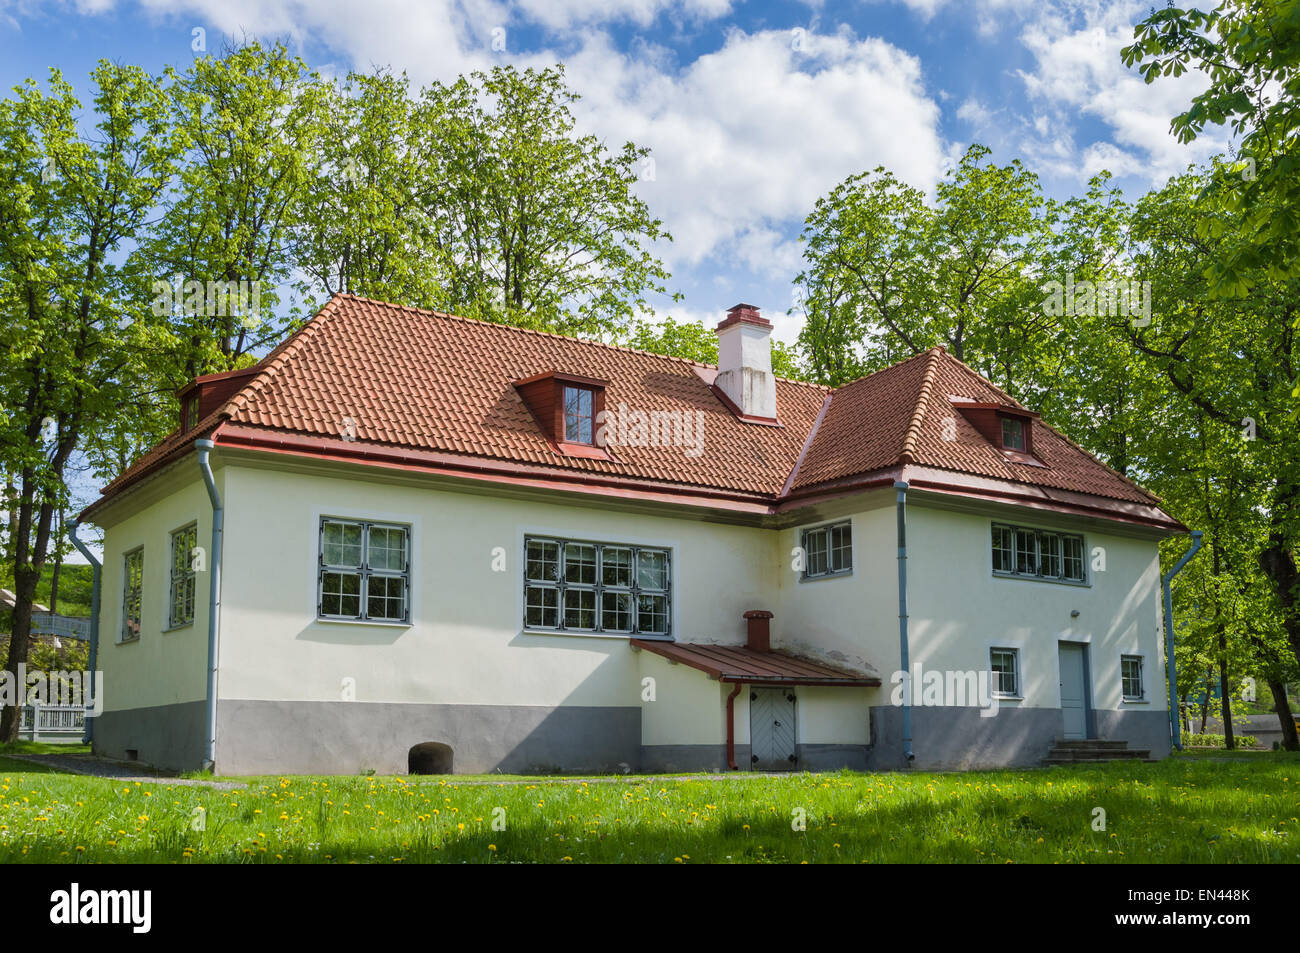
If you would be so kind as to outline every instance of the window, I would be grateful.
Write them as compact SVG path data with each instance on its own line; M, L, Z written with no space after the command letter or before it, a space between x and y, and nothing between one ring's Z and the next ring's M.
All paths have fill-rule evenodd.
M409 526L324 518L321 523L318 583L318 615L323 618L405 623L409 621Z
M1019 697L1018 676L1018 650L1006 648L991 648L990 654L992 681L992 691L994 695L1004 697Z
M1143 668L1143 656L1129 655L1122 655L1121 660L1122 690L1124 700L1135 701L1144 699Z
M184 408L183 430L189 430L197 426L198 420L198 397L194 396L185 401Z
M564 386L563 391L564 413L564 441L574 443L593 444L595 408L594 403L594 392L588 388L572 386Z
M119 642L133 641L139 638L141 630L141 616L143 581L143 548L138 548L124 555L124 577L123 622Z
M1001 417L1001 423L1003 448L1011 450L1025 451L1026 447L1025 442L1024 422L1018 419L1006 417Z
M993 523L992 528L992 566L995 573L1039 579L1081 583L1086 581L1084 566L1084 538L1080 536Z
M170 589L169 594L169 629L193 623L196 585L196 575L193 565L193 552L197 545L197 526L194 524L171 533Z
M851 520L840 523L804 530L802 536L802 543L804 554L804 579L852 573L852 553Z
M614 544L527 537L525 543L525 627L566 631L653 635L669 635L670 556L667 550Z

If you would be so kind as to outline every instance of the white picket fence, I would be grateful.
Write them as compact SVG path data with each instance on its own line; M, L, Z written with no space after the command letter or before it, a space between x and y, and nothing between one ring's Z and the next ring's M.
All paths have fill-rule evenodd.
M84 733L84 720L85 708L81 706L33 705L24 707L19 732L20 739L34 741L67 741L79 739Z

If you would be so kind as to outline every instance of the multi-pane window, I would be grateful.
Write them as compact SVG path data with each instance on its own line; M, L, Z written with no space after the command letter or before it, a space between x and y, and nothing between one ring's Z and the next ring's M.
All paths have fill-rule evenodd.
M852 569L852 550L851 521L845 521L840 523L804 530L802 536L802 543L804 554L804 578L811 578L850 573Z
M1085 582L1084 555L1084 541L1082 536L993 523L991 539L993 572L1040 579L1073 582Z
M390 622L409 622L409 527L399 525L329 518L321 520L318 583L318 612L320 617Z
M1020 695L1018 683L1018 650L1006 648L991 648L990 657L992 680L992 691L994 695L1016 697Z
M563 390L565 442L593 444L595 408L594 401L594 391L588 388L571 386L565 386Z
M193 524L171 533L170 585L169 592L169 629L193 623L196 586L196 574L193 561L194 551L197 546L197 526Z
M655 635L669 635L670 558L667 550L603 543L528 537L525 542L525 627L568 631Z
M123 620L120 641L132 641L139 638L141 630L141 618L143 579L143 548L138 548L124 555L124 575Z
M1025 438L1023 421L1011 418L1003 417L1001 421L1002 431L1002 442L1005 449L1025 451Z
M1124 700L1140 700L1144 698L1143 672L1143 657L1134 655L1122 655L1121 660L1122 689Z

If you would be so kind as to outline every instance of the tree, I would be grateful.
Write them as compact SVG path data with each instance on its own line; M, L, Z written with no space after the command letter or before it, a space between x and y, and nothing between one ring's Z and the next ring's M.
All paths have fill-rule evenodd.
M1212 190L1218 203L1235 218L1240 237L1220 258L1207 263L1208 291L1216 296L1248 294L1249 284L1261 273L1273 280L1300 277L1300 99L1300 3L1295 0L1225 0L1209 12L1171 7L1154 11L1134 29L1135 42L1121 51L1124 64L1137 67L1147 84L1197 68L1209 76L1209 88L1194 98L1188 109L1171 119L1171 130L1182 143L1197 139L1208 125L1228 125L1240 137L1239 162L1220 168ZM1199 225L1202 239L1223 224L1217 216L1207 216Z
M1247 558L1271 585L1291 656L1300 663L1300 589L1297 585L1296 549L1300 534L1300 439L1297 435L1297 407L1292 395L1300 383L1296 354L1296 317L1300 310L1300 282L1273 276L1269 265L1245 273L1246 293L1211 295L1213 263L1231 259L1254 235L1216 195L1225 178L1223 164L1215 163L1208 171L1178 177L1136 203L1131 238L1133 258L1153 283L1155 320L1147 327L1124 327L1131 345L1158 371L1187 418L1197 420L1214 452L1205 476L1219 487L1232 486L1239 500L1224 521L1224 538L1253 541L1236 558ZM1154 456L1149 465L1165 474L1164 482L1178 495L1180 462L1198 445L1184 442L1160 463Z
M47 93L30 81L15 89L13 98L0 101L0 246L0 404L0 464L15 480L8 506L14 517L9 547L16 598L6 669L13 673L28 658L33 596L51 547L52 518L67 498L65 472L80 440L88 433L130 425L119 414L132 386L124 370L134 365L147 327L127 320L138 290L139 252L125 249L137 240L170 175L176 150L158 81L138 68L101 62L91 75L96 87L93 131L83 135L78 130L79 103L60 73L52 70ZM7 708L0 723L0 742L15 740L18 728L17 708Z
M173 388L200 374L243 366L283 336L287 324L277 312L278 290L292 275L291 230L319 162L325 89L304 63L280 44L266 49L255 41L215 56L200 57L183 73L169 67L166 72L171 123L186 148L177 183L167 196L167 207L146 248L148 268L155 283L155 310L172 322L174 333L166 351L159 341L158 358L169 352L175 364Z
M796 280L803 291L807 321L800 343L814 373L825 383L837 384L937 345L1008 382L1020 374L1019 361L1007 350L1017 339L1001 332L1013 326L1031 337L1049 320L1043 313L1033 267L1048 233L1037 178L1017 161L1003 168L986 162L990 150L974 144L938 188L936 205L929 207L921 193L882 168L848 178L817 203L802 232L807 264Z
M428 259L447 268L440 308L463 315L565 333L614 337L626 328L637 311L648 311L647 293L664 291L669 274L648 246L671 237L632 189L650 153L628 142L612 153L593 135L578 136L569 106L578 96L565 85L562 66L543 70L496 67L489 73L476 72L449 85L433 84L422 96L418 122L424 136L435 137L429 145L436 188L416 222L434 236Z
M425 122L430 116L410 97L407 76L381 71L371 74L352 73L340 84L327 84L322 91L322 127L318 164L312 169L295 215L293 257L305 277L297 283L308 312L314 312L327 297L341 291L426 308L447 308L449 300L448 284L455 264L438 244L438 228L430 223L446 223L437 175L444 136Z

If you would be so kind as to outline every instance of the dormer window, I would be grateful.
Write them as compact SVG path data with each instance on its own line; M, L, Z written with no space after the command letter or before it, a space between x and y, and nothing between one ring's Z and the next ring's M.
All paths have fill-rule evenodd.
M614 459L607 449L597 442L599 428L598 423L605 408L605 393L608 381L556 371L549 371L531 377L515 381L514 386L553 449L560 454L601 459Z
M183 430L188 431L196 427L198 422L198 402L197 395L189 398L184 402L183 411Z
M1002 445L1004 449L1022 452L1026 450L1024 423L1021 419L1003 416L1001 420L1002 438Z
M952 395L950 399L951 405L958 412L991 444L1000 450L1009 463L1041 467L1047 465L1036 456L1033 441L1033 421L1038 415L1034 412L1010 403L985 402Z
M564 426L564 442L594 445L595 393L593 389L566 383L563 387Z

